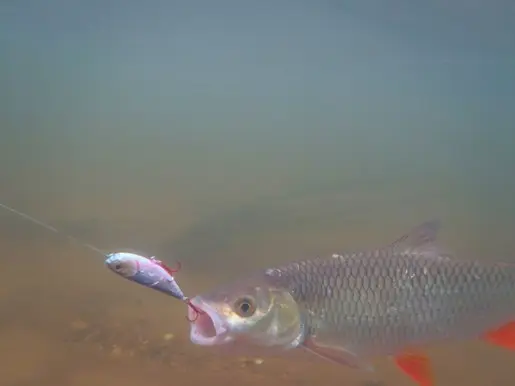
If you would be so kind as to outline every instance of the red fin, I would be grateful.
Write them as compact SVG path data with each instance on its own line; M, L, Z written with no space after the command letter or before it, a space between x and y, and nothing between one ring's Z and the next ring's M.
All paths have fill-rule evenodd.
M396 364L409 376L421 386L433 386L433 379L431 371L430 361L425 355L409 352L402 354L395 357Z
M489 332L485 335L485 339L489 342L495 345L503 347L511 350L515 350L515 322L510 322L497 329Z

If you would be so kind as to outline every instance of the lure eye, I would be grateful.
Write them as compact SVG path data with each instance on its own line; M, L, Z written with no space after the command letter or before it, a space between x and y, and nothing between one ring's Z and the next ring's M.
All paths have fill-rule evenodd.
M238 300L237 300L234 305L235 312L241 317L248 318L246 317L250 317L255 314L256 308L255 303L253 299L247 298L242 298Z

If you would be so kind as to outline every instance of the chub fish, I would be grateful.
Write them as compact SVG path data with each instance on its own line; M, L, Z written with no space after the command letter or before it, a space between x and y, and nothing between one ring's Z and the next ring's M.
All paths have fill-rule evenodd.
M399 368L420 386L430 386L434 384L430 361L422 350L430 344L478 338L515 351L515 265L459 260L437 246L435 242L440 225L439 221L429 221L420 225L388 245L378 248L346 253L290 263L283 266L264 270L191 299L191 303L201 312L190 326L190 340L195 344L209 346L231 343L251 347L257 346L285 350L301 348L335 363L359 369L372 370L371 360L376 357L392 357Z

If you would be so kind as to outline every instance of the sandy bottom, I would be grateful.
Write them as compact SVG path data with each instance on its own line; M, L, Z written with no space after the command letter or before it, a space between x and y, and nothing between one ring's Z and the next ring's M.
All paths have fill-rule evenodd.
M41 242L23 245L19 240L4 241L2 245L0 300L0 386L108 386L215 385L239 384L252 385L347 385L366 386L379 385L406 386L414 384L396 369L388 360L378 361L374 375L367 374L334 365L306 355L294 355L282 358L258 358L233 355L218 355L213 350L194 346L187 340L188 325L184 317L186 311L184 305L165 296L116 277L104 267L101 259L68 246ZM479 341L457 347L438 348L431 351L438 385L467 386L512 385L515 374L514 366L515 354ZM191 275L181 281L189 288L208 287L214 279Z

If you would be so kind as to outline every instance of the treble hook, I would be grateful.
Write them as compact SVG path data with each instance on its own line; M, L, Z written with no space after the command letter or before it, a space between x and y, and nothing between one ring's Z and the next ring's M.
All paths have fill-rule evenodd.
M171 268L166 264L162 261L157 259L153 256L149 258L149 259L160 266L165 270L171 275L172 275L180 271L182 267L182 265L178 260L176 263L176 268L173 269Z
M173 269L169 267L167 267L169 272L172 274L174 274L180 271L182 267L182 265L178 260L176 263L176 268Z
M199 315L204 314L204 311L200 310L199 308L192 304L190 299L186 297L185 302L195 313L195 317L192 319L190 319L187 315L186 318L190 323L193 323L198 319Z

